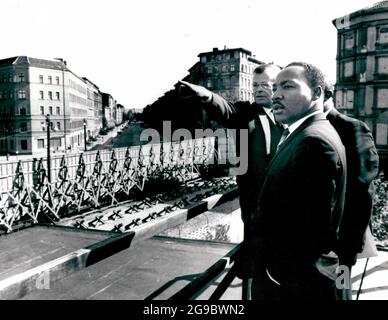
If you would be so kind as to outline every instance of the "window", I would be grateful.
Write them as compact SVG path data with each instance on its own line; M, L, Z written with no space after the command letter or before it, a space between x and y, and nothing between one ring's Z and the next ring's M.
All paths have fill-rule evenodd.
M12 74L8 74L8 82L11 83L13 82L13 75Z
M212 67L211 66L206 68L207 70L206 69L207 73L207 74L211 74L212 72Z
M19 73L19 82L24 82L24 74L23 73Z
M223 65L222 68L222 72L227 72L228 70L227 69L227 65Z
M43 91L39 91L40 99L43 100L44 98L44 92Z
M27 123L25 122L21 122L20 125L20 129L22 132L27 131Z
M352 35L345 35L345 49L352 49L354 46L354 36Z
M26 99L26 94L25 90L19 90L18 93L18 98L21 99Z
M201 58L201 62L204 63L206 63L206 59L207 61L206 56L202 56Z
M376 128L376 144L379 145L387 145L388 143L388 125L384 123L377 123Z
M61 127L60 122L56 122L56 126L57 130L61 130Z
M52 115L53 115L53 107L51 106L49 106L49 114Z
M230 71L235 71L235 66L236 65L232 64L230 66Z
M351 62L346 62L344 65L344 75L345 77L349 77L353 75L353 61L349 61Z
M8 92L8 96L10 99L14 99L14 91L13 90L9 90Z
M50 91L49 90L48 95L49 100L53 100L52 97L52 92Z
M212 87L212 83L211 79L208 79L207 82L207 87L210 88Z
M344 104L346 108L348 108L352 109L354 105L354 91L352 90L347 90L345 96Z
M52 76L48 76L48 83L51 84L52 84Z
M41 124L42 131L45 131L46 129L46 123L42 121Z
M11 150L15 149L14 146L14 140L10 140L10 149L13 149Z
M58 92L54 93L56 94L56 100L60 100L60 93Z
M336 93L336 97L335 101L337 109L338 108L345 108L352 109L354 106L354 91L352 90L345 90L347 89L343 90L344 91L338 90Z
M60 115L60 108L58 105L56 108L56 114L59 115Z
M380 44L384 44L388 43L388 28L386 27L379 29L379 33L378 40Z
M45 148L44 143L44 139L39 139L37 140L38 144L38 148L41 149Z
M44 115L44 106L40 106L40 114L43 115Z
M388 88L380 88L378 89L377 90L377 108L388 108Z
M43 84L44 83L43 79L43 75L39 75L39 82Z
M377 68L378 74L388 74L388 57L378 57L377 60Z
M21 145L21 149L23 150L27 150L28 147L27 140L22 140L20 141Z
M26 108L23 106L21 106L20 109L20 115L26 115Z

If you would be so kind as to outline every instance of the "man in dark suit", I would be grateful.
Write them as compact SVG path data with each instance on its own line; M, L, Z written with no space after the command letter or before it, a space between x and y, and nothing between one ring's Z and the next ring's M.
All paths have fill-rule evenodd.
M271 108L272 102L272 86L276 76L280 71L279 67L273 64L265 64L255 68L253 76L253 89L255 102L241 101L233 104L219 96L202 87L185 82L181 82L180 91L186 91L185 95L189 97L199 97L202 101L207 102L206 110L210 116L229 128L248 130L248 141L240 144L239 130L237 130L236 143L236 151L247 152L247 172L237 176L237 180L242 219L244 223L244 239L239 266L238 277L246 279L252 277L252 272L259 270L253 265L256 258L252 253L252 246L255 241L251 228L253 216L257 213L258 198L263 181L265 169L274 154L281 135L282 127L275 123Z
M326 84L324 110L327 115L327 118L337 131L345 147L347 163L347 176L345 205L340 227L338 243L336 250L339 260L339 265L346 266L350 272L352 267L356 262L357 258L357 254L362 252L365 240L365 233L368 227L372 213L372 205L374 189L372 183L373 179L378 175L379 159L372 134L367 125L363 122L357 119L342 114L336 110L331 99L333 94L334 88L327 79ZM351 286L348 288L344 288L344 298L351 300ZM351 277L347 280L351 283Z
M272 107L276 120L287 126L278 146L278 150L269 164L260 195L258 212L254 223L259 240L256 255L260 257L262 263L258 266L266 276L253 278L252 299L288 300L292 299L309 300L336 299L336 276L335 269L326 269L319 258L332 250L337 238L345 200L346 163L345 150L338 134L326 118L323 108L325 81L322 72L313 65L305 63L291 63L277 75Z

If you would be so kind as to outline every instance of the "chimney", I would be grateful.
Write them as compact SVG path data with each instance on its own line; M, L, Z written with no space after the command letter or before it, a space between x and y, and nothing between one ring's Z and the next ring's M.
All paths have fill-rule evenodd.
M66 59L65 61L63 58L54 58L54 60L56 60L61 61L66 67L67 65Z
M213 52L218 52L218 48L213 48Z

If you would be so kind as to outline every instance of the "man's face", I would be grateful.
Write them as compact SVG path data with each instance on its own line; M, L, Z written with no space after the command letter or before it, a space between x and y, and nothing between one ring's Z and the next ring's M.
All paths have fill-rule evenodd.
M292 66L284 69L278 74L274 88L273 103L272 108L276 121L289 125L293 123L308 114L313 105L313 91L304 75L304 68L299 66Z
M262 73L258 74L254 73L253 78L253 90L255 102L259 105L263 106L268 107L272 105L272 100L273 92L272 90L275 79L273 72L269 72L269 68Z

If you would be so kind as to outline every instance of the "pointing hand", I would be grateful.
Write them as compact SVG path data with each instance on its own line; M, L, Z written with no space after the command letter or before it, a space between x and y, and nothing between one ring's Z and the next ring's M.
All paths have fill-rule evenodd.
M179 85L177 89L178 91L178 96L181 98L196 98L194 97L200 98L201 101L205 102L209 102L211 99L212 95L210 91L205 88L201 86L190 83L185 81L180 81L179 79Z

